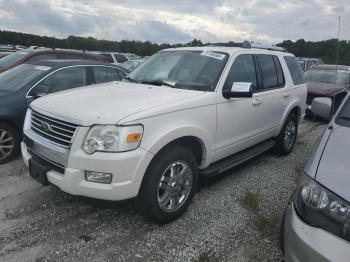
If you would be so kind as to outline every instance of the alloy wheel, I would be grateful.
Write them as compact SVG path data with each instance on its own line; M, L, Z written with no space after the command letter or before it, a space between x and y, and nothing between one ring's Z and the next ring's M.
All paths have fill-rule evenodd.
M0 129L0 160L3 160L9 156L13 152L14 144L14 139L12 135L10 133L5 130Z
M166 212L175 212L183 206L187 199L190 194L193 181L193 176L191 168L189 164L183 161L175 161L166 168L162 175L158 184L158 192L157 196L158 200L158 204L161 209Z
M295 122L291 120L287 125L285 131L284 141L284 145L287 150L290 150L293 146L295 142L296 136L296 126Z

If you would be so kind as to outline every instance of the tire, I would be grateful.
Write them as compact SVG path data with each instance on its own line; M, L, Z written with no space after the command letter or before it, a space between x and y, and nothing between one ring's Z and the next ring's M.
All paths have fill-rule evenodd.
M275 152L281 156L285 156L291 153L295 145L297 137L298 131L298 123L297 118L294 114L290 114L287 118L279 134L276 138Z
M0 165L8 162L18 155L20 150L20 136L15 128L8 124L4 123L0 123Z
M182 146L176 145L171 145L161 150L155 157L148 168L142 183L140 191L136 201L136 208L139 213L150 220L160 224L166 224L176 219L184 212L194 196L197 187L198 179L198 164L194 155L190 150ZM186 170L188 172L180 172ZM171 176L172 173L176 175Z

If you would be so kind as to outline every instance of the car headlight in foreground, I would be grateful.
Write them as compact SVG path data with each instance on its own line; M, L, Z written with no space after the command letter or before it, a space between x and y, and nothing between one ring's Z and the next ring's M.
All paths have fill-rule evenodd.
M144 128L140 125L124 126L108 125L94 125L89 131L82 146L82 148L86 153L91 154L95 152L122 152L134 150L140 145L142 139L143 129Z
M350 203L349 203L319 184L308 176L304 175L301 180L295 193L294 202L294 207L301 218L308 224L315 227L321 228L334 234L350 242Z

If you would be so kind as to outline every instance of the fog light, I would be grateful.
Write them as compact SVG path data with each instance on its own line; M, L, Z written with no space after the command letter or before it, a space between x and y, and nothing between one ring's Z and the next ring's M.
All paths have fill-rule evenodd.
M106 173L97 172L93 171L85 171L85 178L87 181L94 182L98 183L111 184L112 180L112 174Z

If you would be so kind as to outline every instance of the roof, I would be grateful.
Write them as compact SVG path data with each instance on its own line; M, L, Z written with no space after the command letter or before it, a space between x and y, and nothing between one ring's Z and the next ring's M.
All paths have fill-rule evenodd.
M89 66L98 65L102 65L116 67L115 65L108 63L98 61L86 60L66 60L60 59L62 60L43 60L31 62L27 62L30 64L45 66L51 67L54 68L59 68L68 66L81 65L91 65Z
M236 47L216 46L199 46L197 47L187 47L171 48L163 50L162 51L182 50L186 50L203 51L223 52L227 53L231 55L236 52L241 51L247 52L252 51L255 53L260 53L275 54L277 53L285 55L289 54L291 53L265 49L259 48L246 48Z
M323 64L321 65L316 65L312 66L309 70L315 70L319 69L328 70L341 70L350 71L350 66L340 65Z

